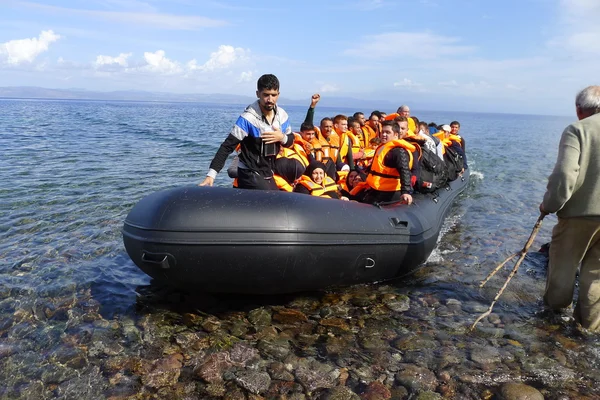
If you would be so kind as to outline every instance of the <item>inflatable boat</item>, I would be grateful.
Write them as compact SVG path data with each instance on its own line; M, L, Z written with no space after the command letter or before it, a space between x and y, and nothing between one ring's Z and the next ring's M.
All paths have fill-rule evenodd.
M435 247L444 219L456 197L468 185L469 169L463 176L433 194L416 194L412 205L399 204L375 205L329 199L294 193L214 187L188 186L156 192L142 199L129 213L123 227L124 245L130 257L141 270L157 280L186 291L218 293L274 294L318 290L340 286L388 280L408 275L425 262Z

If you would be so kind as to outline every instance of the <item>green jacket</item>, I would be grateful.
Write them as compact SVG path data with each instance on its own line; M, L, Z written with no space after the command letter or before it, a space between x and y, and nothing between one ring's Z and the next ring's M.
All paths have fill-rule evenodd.
M567 126L561 137L557 161L553 171L548 180L547 190L544 196L542 205L545 211L557 214L560 218L579 217L600 217L600 114L596 114Z

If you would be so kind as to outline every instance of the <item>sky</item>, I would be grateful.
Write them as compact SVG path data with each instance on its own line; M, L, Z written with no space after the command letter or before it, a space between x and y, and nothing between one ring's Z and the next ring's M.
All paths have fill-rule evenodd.
M575 115L574 98L578 91L589 85L600 84L600 0L302 0L273 1L197 0L64 0L36 1L0 0L0 86L34 86L63 89L74 88L98 91L132 90L177 93L213 93L254 95L257 80L262 74L273 73L280 78L282 97L308 100L313 93L320 93L323 99L334 97L389 101L410 106L414 109L561 115Z

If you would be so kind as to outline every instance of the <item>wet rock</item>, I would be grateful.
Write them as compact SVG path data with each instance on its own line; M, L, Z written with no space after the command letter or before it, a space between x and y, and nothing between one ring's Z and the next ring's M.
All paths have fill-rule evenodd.
M327 328L332 328L332 332L336 333L340 332L349 331L350 327L347 322L343 319L341 318L334 317L330 318L325 318L320 320L319 323L322 326L329 327Z
M290 344L288 340L284 339L275 339L271 340L259 340L257 347L260 352L268 357L273 358L277 360L282 360L289 354L290 350Z
M411 333L410 334L404 335L398 338L392 342L392 346L397 349L403 351L411 351L427 349L435 349L439 345L434 341L422 336Z
M222 397L226 394L227 390L224 384L222 383L212 383L207 385L204 389L207 394L214 397Z
M218 319L214 317L210 317L206 319L201 323L202 330L203 329L209 333L213 333L219 329L221 325L221 321Z
M14 344L4 343L0 343L0 359L2 359L6 357L8 357L14 354L19 350L18 346Z
M415 400L441 400L442 396L438 393L431 391L423 391L425 392L420 392L415 398Z
M277 308L273 316L273 320L280 323L285 324L295 324L309 321L307 317L303 312L297 310L284 308Z
M272 320L271 312L262 307L257 309L251 310L248 314L248 319L251 324L255 326L267 326L271 324Z
M373 382L369 383L363 393L360 394L360 398L363 400L384 400L391 399L392 395L388 387L382 383L378 381Z
M181 372L183 357L181 354L174 354L158 360L154 362L149 373L146 375L142 376L142 383L146 386L153 388L159 388L167 386L172 386L176 384L179 378Z
M403 386L395 386L390 390L391 394L391 398L394 399L404 400L409 398L409 394L408 389Z
M231 362L237 365L241 366L245 366L253 360L258 358L259 354L258 350L252 347L245 343L239 342L234 345L230 351L230 358Z
M196 327L200 326L203 320L203 317L199 315L192 313L184 313L182 316L182 322L187 326L191 328L192 327Z
M386 302L384 299L384 303L391 311L398 312L404 312L410 309L410 300L408 296L404 295L400 295Z
M346 353L350 348L354 347L353 338L351 337L328 336L326 340L325 347L327 354L332 355L338 355Z
M268 370L269 375L270 374L271 378L275 380L288 381L293 381L294 377L292 373L288 371L283 363L279 362L274 362L269 365Z
M66 347L61 347L53 354L52 359L57 362L71 368L77 369L81 369L87 365L87 361L86 357L85 352L78 348Z
M242 320L238 319L232 321L230 328L229 326L229 331L231 335L236 337L243 338L246 334L248 331L248 327L247 323Z
M175 342L180 346L183 348L188 348L195 344L198 340L199 338L197 334L192 332L186 331L188 332L184 332L178 333L175 337Z
M429 390L434 391L438 384L435 374L426 368L425 368L410 364L402 364L402 370L396 374L396 379L398 383L412 391L422 390L425 391Z
M344 386L339 386L341 387L337 387L325 390L318 398L320 400L360 400L361 398L349 388Z
M233 366L228 353L224 352L217 353L214 353L208 356L201 365L198 366L194 373L203 380L209 383L217 383L222 382L224 372Z
M472 349L471 348L470 357L471 360L480 364L489 364L493 363L500 362L501 359L499 351L497 348L490 346L486 346L484 347L476 347Z
M87 370L85 374L79 374L73 378L60 384L56 392L58 398L65 399L100 399L105 398L104 392L107 388L107 384L98 367L95 366Z
M339 376L339 370L335 369L331 366L327 364L320 363L314 360L302 360L300 366L299 364L294 372L294 374L297 380L308 392L312 392L318 389L331 388L335 386L336 381Z
M499 393L500 400L544 400L544 396L536 389L530 386L526 385L522 383L510 382L511 383L506 383L501 386Z
M363 349L371 351L380 350L384 350L388 348L388 343L379 337L375 336L364 336L359 339L359 343Z
M74 378L78 374L75 370L57 365L53 364L49 364L42 367L41 379L44 384L59 384L70 379Z
M242 389L238 387L233 387L227 386L225 395L223 397L224 400L246 400L246 397Z
M351 298L350 302L353 306L360 307L367 307L371 305L372 305L374 299L376 299L374 295L361 294Z
M455 312L449 308L445 306L441 306L436 309L435 313L437 317L441 317L441 318L445 317L449 317L455 314Z
M258 394L266 392L271 384L271 379L268 373L249 370L239 372L235 374L236 378L235 379L236 383L243 388L254 394Z

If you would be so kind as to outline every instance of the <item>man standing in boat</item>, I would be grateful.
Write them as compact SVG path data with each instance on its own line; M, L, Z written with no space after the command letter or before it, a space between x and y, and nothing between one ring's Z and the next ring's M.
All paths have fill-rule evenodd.
M264 74L257 80L257 101L249 105L240 116L227 137L223 142L213 159L206 177L200 186L212 186L217 174L224 166L228 156L233 152L237 145L241 145L238 168L238 187L248 189L279 190L273 178L275 161L281 145L289 148L293 145L294 139L287 113L281 108L276 105L279 95L279 80L274 74Z
M590 86L580 92L576 97L576 113L579 121L568 126L562 134L559 147L558 157L553 171L548 180L547 189L539 209L542 214L557 213L559 223L553 228L549 254L548 274L543 302L552 309L559 309L569 306L573 300L577 271L579 267L579 296L574 312L575 320L585 328L595 332L600 332L600 187L598 179L600 172L600 86Z

